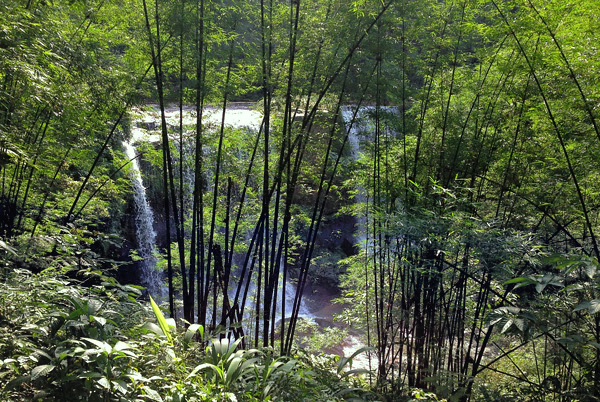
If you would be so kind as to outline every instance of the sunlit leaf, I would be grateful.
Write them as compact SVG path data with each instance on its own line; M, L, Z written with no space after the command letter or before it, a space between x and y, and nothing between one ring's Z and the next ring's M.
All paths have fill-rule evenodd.
M53 365L41 365L34 368L33 369L31 373L31 380L34 381L39 378L45 376L49 373L54 370L55 366Z
M151 306L163 335L167 338L169 342L172 342L172 337L170 332L170 328L169 324L162 313L160 309L156 304L151 296L150 297Z

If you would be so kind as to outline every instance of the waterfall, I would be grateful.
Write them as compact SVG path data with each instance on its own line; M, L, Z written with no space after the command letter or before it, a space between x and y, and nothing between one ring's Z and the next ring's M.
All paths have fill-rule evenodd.
M251 332L248 324L253 325L256 309L256 284L252 281L248 288L248 297L246 301L243 314L244 330L247 333ZM296 291L296 286L288 280L285 283L285 290L286 294L285 299L285 318L289 318L291 317ZM281 323L282 319L282 310L283 302L281 297L283 288L282 283L282 275L280 275L280 280L278 281L277 300L275 316L275 323ZM299 313L299 317L306 319L313 319L317 317L308 309L305 303L304 298L302 298ZM235 297L236 285L229 288L229 296L231 300ZM263 312L261 307L261 321ZM242 288L244 288L246 283L244 283Z
M296 286L287 280L285 284L285 290L286 294L285 301L285 317L287 318L291 317L291 313L293 308L295 293L296 295ZM304 296L301 300L299 312L298 316L304 318L310 319L315 317L315 315L311 313L305 303ZM281 313L282 303L280 298L277 305L277 310L279 318L281 318ZM278 294L281 295L281 285L279 285Z
M135 214L134 218L135 222L137 250L140 258L139 264L141 268L140 273L140 278L143 285L147 288L149 293L159 301L163 296L162 272L156 269L156 257L154 256L156 235L153 226L154 216L152 210L147 201L146 190L143 184L140 168L135 149L132 144L123 141L123 146L127 156L132 161L130 173L132 183L135 208Z
M150 294L156 299L163 298L166 293L161 272L155 269L156 260L154 256L156 236L153 227L153 214L146 198L146 192L143 184L138 161L134 159L132 163L131 175L134 190L136 235L139 256L143 258L140 263L142 284L147 287ZM132 130L132 139L130 143L122 143L127 155L131 159L137 155L132 143L142 141L159 143L161 138L158 132L160 125L160 113L156 110L145 109L135 109L136 116ZM244 128L257 133L260 128L262 121L262 115L258 112L243 106L236 106L227 109L225 115L225 125L238 129ZM221 123L222 109L208 107L204 109L203 122L207 130L217 130ZM287 280L285 284L285 316L290 318L297 286ZM183 173L184 177L184 186L191 189L194 184L194 173L192 164L180 160L184 165ZM179 108L169 107L166 111L167 124L172 128L179 128ZM196 125L195 109L187 107L183 111L183 119L184 133L188 127ZM191 141L192 137L183 138L183 147L186 155L192 155L195 151L195 144ZM246 310L254 309L254 303L256 296L255 284L251 282ZM282 304L281 296L283 287L280 279L279 283L276 319L281 319ZM306 318L314 317L303 300L300 307L299 316ZM204 179L210 186L212 172L206 171ZM172 141L179 142L178 135L173 135ZM190 202L191 194L187 193L185 201ZM181 144L177 143L177 150Z
M376 121L375 114L379 112L380 124L381 129L385 130L388 135L396 136L394 129L390 127L389 120L399 115L398 107L380 106L378 111L376 106L361 106L355 116L356 107L350 106L342 106L342 118L348 130L348 142L350 149L352 160L356 162L360 159L361 153L360 138L363 137L369 138L375 130ZM365 247L366 239L366 214L361 211L357 213L357 221L355 235L356 242L360 247ZM367 201L366 190L359 184L356 188L357 192L354 200L356 205L365 205Z
M358 110L354 121L355 108L348 106L342 106L342 117L348 131L348 143L350 147L351 157L354 162L358 161L361 156L359 135L367 131L365 115L366 108L362 107ZM354 237L356 242L359 247L365 247L366 237L366 215L361 211L357 211L356 218L356 227ZM364 205L367 201L365 189L359 185L356 189L357 192L354 201L355 205Z

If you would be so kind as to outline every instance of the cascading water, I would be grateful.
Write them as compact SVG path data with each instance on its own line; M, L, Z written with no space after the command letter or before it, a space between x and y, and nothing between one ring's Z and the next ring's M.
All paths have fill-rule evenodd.
M351 155L353 160L356 161L360 158L360 142L359 135L367 130L365 116L365 108L363 107L356 112L355 108L348 106L342 106L342 117L348 131L348 143L350 146ZM355 240L359 247L364 247L366 240L365 234L366 226L366 221L365 214L361 212L357 213L357 226L355 232ZM356 195L354 200L356 205L364 205L367 201L364 188L358 185Z
M296 286L286 280L285 287L286 296L285 299L285 317L287 318L291 317L294 302L294 298L296 293ZM304 318L310 319L316 317L309 310L305 303L304 298L302 298L300 305L299 312L298 316ZM278 315L281 319L282 303L279 299L277 307ZM278 291L281 295L281 284Z
M165 290L162 273L155 269L156 261L154 256L156 237L153 227L153 213L146 199L146 192L143 184L138 161L134 159L132 163L132 178L136 208L136 234L138 241L138 252L141 259L141 280L143 285L147 287L151 295L156 298L164 298ZM156 131L160 123L160 115L155 111L145 111L137 110L138 117L132 130L132 141L160 142L160 136ZM260 113L246 108L228 108L225 115L225 126L237 128L245 128L257 132L260 128L262 117ZM222 110L214 108L206 108L203 117L203 124L210 129L216 129L221 124ZM285 314L286 318L291 316L296 290L295 285L286 280L285 287ZM167 124L172 127L179 127L179 108L167 108L166 113ZM184 187L193 188L194 184L194 176L192 167L189 163L183 166ZM185 108L183 116L183 127L194 126L196 122L195 111L190 108ZM254 309L255 285L251 282L246 310ZM278 292L279 298L277 305L276 320L280 320L283 303L280 298L283 287L280 280ZM314 317L309 310L303 300L300 306L299 317L310 318ZM131 143L123 143L124 149L130 159L136 157L136 152ZM196 151L193 143L184 139L183 148L186 153L191 155ZM205 173L209 177L205 177L206 183L211 183L210 171ZM174 140L179 141L178 136L174 136Z
M132 182L135 207L135 224L138 254L141 259L139 262L141 268L140 277L142 284L147 288L150 295L157 299L161 299L163 295L162 273L155 268L156 264L156 259L154 255L155 250L156 234L153 227L154 216L152 210L147 201L146 192L143 182L135 148L129 142L124 142L123 146L127 156L132 161L130 173Z
M357 112L356 107L348 106L342 106L342 118L348 130L348 142L353 160L358 161L361 156L360 137L363 136L369 137L375 130L375 116L376 112L383 116L387 115L395 116L399 114L398 107L380 106L378 110L376 106L361 106ZM366 228L366 214L361 212L357 214L357 225L355 239L359 246L364 247L366 240L365 232ZM364 188L359 185L356 189L355 203L358 205L364 205L367 201L366 192ZM379 122L387 132L394 135L393 130L383 120Z
M296 292L296 286L289 281L285 281L285 318L291 318L293 306ZM246 303L244 316L246 320L255 312L256 306L256 287L254 283L250 283L248 290L248 299ZM275 316L275 321L278 322L282 319L282 308L284 305L281 298L282 292L282 281L280 276L277 293L278 297ZM307 319L315 318L315 315L310 312L303 298L301 302L298 316ZM230 298L234 299L235 293L235 289L233 286L229 291Z

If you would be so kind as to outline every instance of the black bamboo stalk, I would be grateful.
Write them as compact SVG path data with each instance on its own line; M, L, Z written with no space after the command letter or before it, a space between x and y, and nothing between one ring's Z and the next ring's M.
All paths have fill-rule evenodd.
M222 112L219 135L219 139L217 151L217 158L216 162L213 186L213 196L211 222L209 233L208 248L212 251L214 242L214 236L216 225L217 206L220 174L221 169L222 151L224 135L225 121L229 91L229 87L231 74L231 70L233 65L233 54L235 41L231 40L229 52L229 56L223 97ZM216 316L216 305L217 299L216 286L213 292L213 325L215 324ZM207 260L206 266L207 278L211 265L211 254L209 254ZM208 289L209 283L207 280L205 287L206 294L208 294Z
M271 103L271 78L272 35L272 16L273 4L270 0L269 7L268 20L266 17L264 0L261 0L261 65L262 69L263 109L264 117L263 121L264 133L263 158L263 178L262 201L262 213L265 217L263 227L264 232L265 258L265 266L269 266L269 206L270 202L269 191L269 155ZM282 319L282 325L285 326L285 319Z
M185 0L181 0L179 30L179 95L179 145L179 188L180 222L184 223L184 212L185 208L184 201L184 159L185 159L183 143L184 143L183 134L183 78L185 73L183 61L184 47L184 37L183 33L184 29L184 16ZM194 294L189 294L189 290L188 292L189 299L186 303L192 303L190 307L193 313L194 308L193 304L194 300ZM191 278L187 281L193 289L193 277L190 273Z
M162 153L163 155L163 188L165 192L165 216L167 249L167 257L168 271L172 273L171 236L170 216L171 210L169 195L169 180L170 160L169 141L167 131L164 108L161 64L161 54L160 49L155 49L146 0L143 0L144 12L145 19L153 65L161 112ZM184 266L182 263L183 298L187 300L187 279L185 273ZM157 30L159 27L158 2L155 0L155 16ZM160 31L157 31L157 40L160 44ZM170 197L174 204L176 203L176 197ZM188 316L187 311L183 313L187 320ZM184 252L183 247L180 247L180 252ZM175 210L174 214L177 220L177 213ZM174 314L175 310L170 312Z
M197 280L197 295L198 321L201 325L206 326L206 308L204 280L209 277L204 275L204 230L203 225L204 221L203 194L203 128L202 124L204 96L205 90L205 70L204 66L206 61L204 45L204 0L200 0L199 7L197 7L196 52L196 100L195 104L196 110L196 125L194 171L194 183L192 209L192 220L190 254L190 281ZM193 289L191 284L189 293L193 294Z

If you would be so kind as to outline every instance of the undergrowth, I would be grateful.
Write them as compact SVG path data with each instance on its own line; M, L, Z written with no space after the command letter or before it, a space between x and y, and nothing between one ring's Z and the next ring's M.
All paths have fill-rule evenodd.
M0 400L23 401L149 401L299 401L374 400L382 398L369 390L357 371L350 370L351 358L318 358L298 350L292 357L277 356L273 349L240 349L238 340L228 340L224 334L208 333L199 325L175 325L174 321L165 319L157 306L139 299L141 292L138 287L122 285L99 271L89 270L66 276L52 271L35 274L27 270L5 267L1 274L0 301ZM86 287L76 280L73 276L85 279Z

